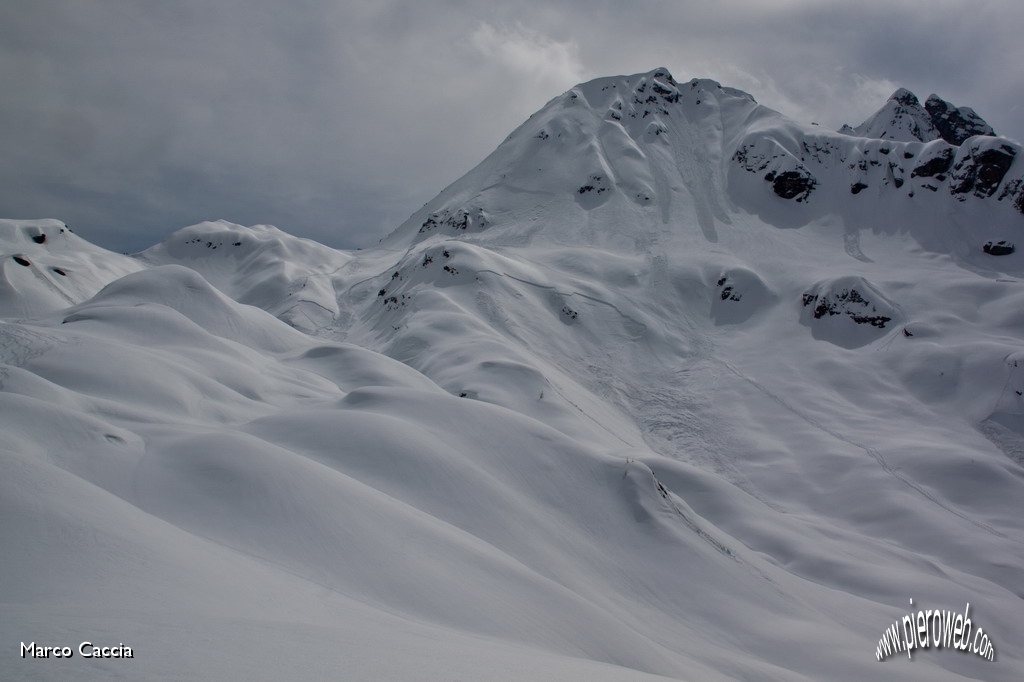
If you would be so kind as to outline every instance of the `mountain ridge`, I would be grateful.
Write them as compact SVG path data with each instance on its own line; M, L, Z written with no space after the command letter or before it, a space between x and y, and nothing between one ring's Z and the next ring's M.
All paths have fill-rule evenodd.
M898 88L883 107L857 127L845 125L839 131L843 133L857 136L891 140L929 142L940 139L954 146L961 146L969 137L979 136L997 137L995 131L970 107L958 107L934 94L929 95L923 107L915 94L904 88Z
M856 138L798 124L759 104L750 95L703 78L679 85L664 68L642 74L591 81L555 98L508 137L488 159L421 209L381 243L389 245L447 228L448 234L496 227L484 208L488 193L495 195L491 209L500 210L502 192L567 193L582 207L597 207L618 191L634 202L664 211L678 188L690 191L694 222L707 226L726 215L720 201L731 201L777 225L806 224L819 216L819 211L787 209L766 198L766 188L776 196L802 205L827 192L830 205L846 194L857 198L846 203L887 201L892 211L903 211L903 199L930 192L948 196L959 203L992 198L1024 215L1024 167L1014 162L1021 148L1014 141L987 135L973 136L957 147L940 139L874 141L878 136ZM990 220L991 234L969 231L957 248L964 252L992 239L1012 239L1017 218L996 207ZM680 157L696 160L683 169Z

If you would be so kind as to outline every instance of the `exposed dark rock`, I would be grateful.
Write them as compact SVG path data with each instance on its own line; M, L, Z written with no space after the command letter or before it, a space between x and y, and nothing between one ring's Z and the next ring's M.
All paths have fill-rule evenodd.
M41 244L45 243L46 239L46 235L45 234L41 234L39 235L33 236L32 239L36 244Z
M855 195L860 193L863 189L867 189L868 185L861 182L857 182L852 185L850 189L851 193Z
M742 145L734 154L733 159L740 167L749 172L755 173L766 169L773 158L759 153L755 150L754 145ZM765 180L771 180L767 176Z
M67 276L67 274L63 269L55 267L51 268L53 272L61 276Z
M605 177L599 174L591 175L587 183L578 188L577 192L582 195L589 192L594 192L599 195L609 190L609 188L605 186Z
M999 256L1012 254L1015 250L1015 246L1010 242L1003 240L996 242L988 241L983 246L983 251L988 254L995 256Z
M721 288L720 295L721 300L728 301L738 302L742 300L742 294L739 293L734 285L729 282L728 276L723 275L717 282L717 286Z
M662 67L655 70L652 76L657 79L662 79L666 82L672 85L678 85L671 73L666 69Z
M947 172L953 163L954 155L952 148L944 148L935 156L913 169L911 173L911 177L932 177Z
M20 265L27 267L31 265L31 262L24 258L16 255L13 256L13 260Z
M795 171L786 171L778 174L770 173L764 178L772 183L772 188L776 195L784 199L795 199L798 203L806 200L817 184L816 179L807 172Z
M919 107L920 103L917 97L913 93L908 90L901 88L895 92L891 98L900 104L906 107Z
M956 195L963 195L971 192L979 198L986 198L993 195L1012 164L1016 151L1015 147L1005 144L982 150L973 149L955 165L951 173L952 179L950 186L950 193Z
M820 319L826 316L846 315L857 324L866 324L883 330L892 317L878 314L874 306L869 302L855 289L844 289L823 295L809 293L805 293L802 298L803 306L807 307L814 304L813 313L813 319Z
M994 136L995 132L987 123L971 109L966 107L957 108L933 94L926 100L925 107L936 129L945 141L958 146L971 137L977 135Z
M420 227L419 232L424 233L431 231L439 227L447 226L457 230L467 230L470 226L482 228L487 226L488 222L482 210L476 209L472 216L469 211L463 209L457 210L446 209L442 211L430 214Z

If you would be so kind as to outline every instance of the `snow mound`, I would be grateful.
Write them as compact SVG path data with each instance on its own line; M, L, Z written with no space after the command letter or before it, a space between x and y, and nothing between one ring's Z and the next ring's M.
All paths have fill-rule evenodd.
M716 324L738 324L746 321L756 314L772 306L778 299L777 294L771 290L761 277L750 269L739 267L734 267L721 271L714 283L715 291L711 298L711 315Z
M128 275L108 285L90 300L70 309L63 319L64 323L80 322L101 315L105 309L125 309L147 304L155 304L169 308L208 332L244 345L270 352L283 352L293 348L301 335L282 326L267 325L267 313L261 309L237 303L215 288L194 270L179 265L165 265L154 267Z
M874 285L862 277L847 276L816 283L802 295L801 323L810 327L815 338L829 341L846 348L854 348L877 340L900 325L902 317L896 304L891 301Z
M177 231L161 243L139 254L141 259L150 264L178 264L194 269L219 289L240 302L260 307L298 329L309 332L334 324L340 313L333 281L335 274L351 260L350 256L308 239L297 238L272 226L260 225L246 227L221 220L197 224Z

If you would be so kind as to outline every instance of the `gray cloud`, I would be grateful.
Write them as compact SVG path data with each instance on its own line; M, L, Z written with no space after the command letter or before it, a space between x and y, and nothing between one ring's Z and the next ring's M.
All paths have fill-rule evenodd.
M1024 51L1014 31L1024 23L1024 7L1011 0L972 3L876 1L844 4L811 0L706 2L523 2L498 6L476 0L419 2L337 0L166 0L157 4L125 0L12 0L0 8L0 125L4 132L0 156L0 214L6 217L60 217L97 243L119 250L139 250L185 224L220 217L247 224L265 222L338 246L369 246L481 159L528 115L579 80L666 66L680 79L705 75L752 93L760 102L803 120L833 127L866 119L898 85L974 107L1001 133L1024 140L1021 115Z

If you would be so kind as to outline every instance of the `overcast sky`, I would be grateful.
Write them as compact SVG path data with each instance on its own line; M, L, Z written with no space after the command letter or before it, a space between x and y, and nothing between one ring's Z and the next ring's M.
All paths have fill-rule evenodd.
M797 119L834 128L863 121L902 85L924 98L934 92L960 106L972 106L1001 134L1024 140L1024 4L1018 0L837 2L820 0L598 0L490 2L469 0L5 0L0 5L0 218L62 218L82 236L109 249L134 252L161 240L176 228L218 217L245 224L265 223L339 247L370 246L494 149L516 126L550 99L585 79L668 67L679 81L705 76L750 92L759 101Z

